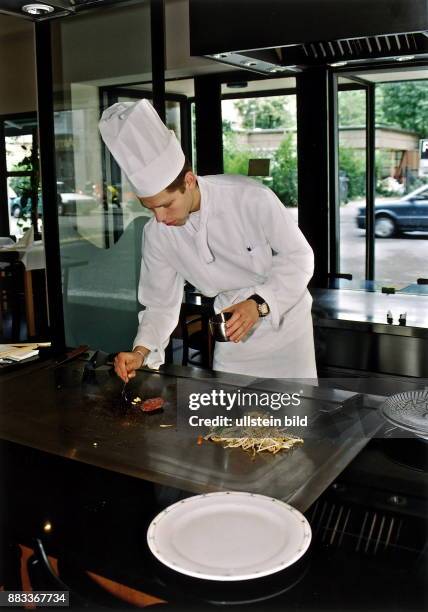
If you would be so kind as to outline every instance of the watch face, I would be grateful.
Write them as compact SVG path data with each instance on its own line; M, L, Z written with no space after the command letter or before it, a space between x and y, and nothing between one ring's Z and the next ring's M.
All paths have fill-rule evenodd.
M265 302L262 304L258 305L258 308L260 316L263 316L261 317L268 315L270 311L268 304Z

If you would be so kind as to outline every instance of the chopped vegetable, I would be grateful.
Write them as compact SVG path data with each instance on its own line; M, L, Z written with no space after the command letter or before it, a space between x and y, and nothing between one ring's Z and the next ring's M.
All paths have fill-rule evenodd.
M288 451L295 446L300 445L304 443L303 439L287 433L282 429L271 427L219 427L214 429L203 439L218 443L222 443L224 448L242 448L243 450L251 453L253 457L258 453L266 451L275 454L282 450ZM254 417L258 414L254 412Z

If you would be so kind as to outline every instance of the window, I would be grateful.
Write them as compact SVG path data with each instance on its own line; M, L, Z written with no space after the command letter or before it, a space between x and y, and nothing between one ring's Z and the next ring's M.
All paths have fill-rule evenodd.
M286 206L294 210L297 221L297 182L296 117L296 98L294 94L280 95L263 95L259 92L258 96L233 98L230 93L222 102L223 132L223 160L225 173L249 175L269 186ZM258 160L268 160L268 164L258 163Z
M420 162L420 140L428 134L428 117L425 109L428 103L428 80L423 78L407 80L405 71L390 72L383 74L373 71L340 78L338 96L338 168L340 236L340 274L352 274L352 283L342 280L339 286L377 290L385 286L410 293L422 292L416 279L428 277L428 174ZM367 136L369 128L375 132L374 166L369 170L373 173L375 182L374 213L374 237L368 244L370 253L366 252L367 164L369 146ZM375 99L373 125L365 123L368 91ZM374 279L366 279L368 255L374 250ZM426 71L420 71L420 77L426 76Z

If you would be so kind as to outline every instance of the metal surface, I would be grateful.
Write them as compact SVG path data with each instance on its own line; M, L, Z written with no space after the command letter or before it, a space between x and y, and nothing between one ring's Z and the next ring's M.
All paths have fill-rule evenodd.
M366 221L365 243L366 247L365 270L366 280L374 280L375 276L375 249L374 232L375 216L374 212L375 208L376 180L375 160L376 154L376 130L375 121L376 117L375 104L375 84L368 84L366 87L366 94L365 98L366 108Z
M336 367L369 372L418 377L428 377L428 352L427 348L428 332L428 298L424 296L416 296L399 294L389 295L371 292L344 290L312 289L314 301L314 320L318 367ZM407 312L407 326L387 324L387 314L389 310L393 315L394 321L398 321L399 313Z
M353 330L348 322L336 321L334 325L327 327L322 327L322 322L317 323L317 332L321 331L323 344L322 355L318 363L321 366L335 367L355 370L354 375L362 371L371 373L428 378L428 364L427 339L423 338L378 332L374 333L367 324L353 323ZM364 326L368 329L360 329Z
M347 62L360 66L364 63L384 61L394 62L397 56L427 57L428 42L423 32L428 28L427 4L425 0L359 0L355 2L344 2L340 0L301 0L250 2L243 0L229 0L226 4L215 0L189 0L190 29L190 49L192 55L203 55L220 62L237 66L244 66L251 70L268 74L274 71L292 71L308 69L314 66ZM245 28L236 28L243 15L245 13Z
M351 3L344 3L340 0L289 0L285 3L274 0L266 0L262 2L248 2L244 0L230 0L226 3L221 3L216 0L190 0L189 4L191 43L191 53L199 55L226 52L234 50L262 49L274 47L282 47L286 55L289 45L312 44L313 48L307 52L322 56L330 54L329 42L340 41L335 55L343 58L344 54L370 53L370 48L364 42L365 50L361 41L377 35L384 35L425 30L427 26L427 9L425 0L361 0ZM246 28L235 27L245 14ZM312 43L323 40L324 53L320 45ZM369 41L373 52L374 45Z
M345 328L383 334L411 337L428 338L428 296L419 296L400 294L387 295L374 292L359 291L340 289L312 289L311 291L319 318L317 324L327 327ZM398 314L407 312L407 325L387 325L387 314L389 310L394 314L394 321L398 321Z
M209 318L209 326L210 332L216 341L227 342L229 341L226 331L226 321L232 317L232 313L224 313L222 312Z
M359 452L382 424L382 420L374 409L358 405L360 396L351 392L305 386L301 411L309 416L305 435L305 444L292 453L252 457L238 449L226 449L212 443L197 444L197 435L189 428L161 428L160 425L177 425L177 381L186 381L195 388L197 381L215 381L226 388L230 385L241 387L252 385L252 389L287 392L290 388L285 381L252 379L244 376L230 375L174 366L159 374L141 370L129 385L128 393L145 398L162 396L166 402L163 413L146 415L138 411L124 412L120 401L121 381L104 369L92 373L82 384L83 362L74 362L55 369L51 366L35 370L24 378L15 372L1 379L0 437L6 440L131 476L197 493L225 490L240 490L263 494L287 501L302 511L306 510Z

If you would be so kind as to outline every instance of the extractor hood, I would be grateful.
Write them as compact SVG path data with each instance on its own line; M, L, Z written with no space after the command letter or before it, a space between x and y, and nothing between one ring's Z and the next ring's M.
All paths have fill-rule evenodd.
M191 55L199 55L224 63L263 74L272 74L298 72L314 66L351 66L386 61L412 62L416 59L428 59L428 0L226 0L189 0L190 34Z

